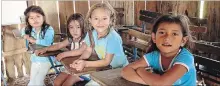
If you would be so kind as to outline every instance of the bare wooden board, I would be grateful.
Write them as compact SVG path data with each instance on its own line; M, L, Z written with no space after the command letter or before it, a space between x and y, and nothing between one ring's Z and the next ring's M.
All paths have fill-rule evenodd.
M120 74L121 70L121 68L117 68L119 69L114 69L110 70L102 71L91 73L91 78L95 81L102 85L103 86L143 86L143 85L136 83L131 82L126 80L122 78Z
M151 35L140 32L135 30L130 29L126 31L122 31L125 33L128 33L130 35L138 38L145 41L150 41L151 39Z

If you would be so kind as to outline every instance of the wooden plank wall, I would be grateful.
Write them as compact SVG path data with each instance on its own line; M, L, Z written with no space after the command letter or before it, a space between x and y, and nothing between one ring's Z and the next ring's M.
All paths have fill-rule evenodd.
M205 15L206 18L208 18L208 31L206 35L204 36L203 36L205 40L211 41L220 42L220 2L218 1L208 1L206 2L205 0L205 4L207 4L207 6L205 10L203 11L207 12Z
M146 10L148 10L165 14L171 12L177 14L186 14L186 13L191 17L199 17L199 7L200 1L146 1ZM59 32L60 28L63 29L66 21L69 15L73 13L73 2L71 1L58 1L59 3L60 27L58 27L58 21L57 23L58 17L56 11L56 1L37 1L37 4L42 7L45 12L47 16L47 21L54 27L56 32ZM212 41L220 41L220 37L219 33L220 33L219 27L220 23L219 12L219 6L220 2L216 1L205 1L204 18L208 18L208 31L205 35L204 33L202 37L203 40ZM115 8L124 8L124 16L122 19L122 24L125 25L135 25L139 26L142 24L139 20L139 10L144 9L145 1L116 1L108 0L109 3ZM87 13L88 9L88 2L87 0L85 1L75 1L75 8L76 12L80 13L85 17ZM99 1L90 1L90 6L94 5L93 4L101 2L101 0ZM133 10L133 3L134 5L134 13Z
M67 23L66 25L68 17L72 14L74 13L73 6L73 2L71 1L61 1L63 2L59 2L59 12L60 26L60 32L62 33L66 33L67 31L67 25L66 27Z
M82 14L84 18L85 18L88 11L88 1L75 1L75 9L76 11L74 12Z
M57 8L56 1L37 1L38 6L39 6L44 10L46 18L47 23L49 23L54 29L55 33L59 33L60 32L59 27L58 17L58 13Z
M109 1L111 0L107 1L114 7L112 8L124 8L124 17L122 19L122 24L125 25L134 25L134 15L133 10L134 12L133 8L133 4L134 2L130 0L131 1Z

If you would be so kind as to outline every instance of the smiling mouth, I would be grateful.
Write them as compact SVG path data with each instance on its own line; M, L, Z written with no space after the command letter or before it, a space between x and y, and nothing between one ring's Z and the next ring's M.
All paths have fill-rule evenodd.
M38 24L38 22L37 22L33 24Z
M173 46L172 45L168 44L162 44L162 46L169 47Z
M96 26L99 28L103 28L105 26Z

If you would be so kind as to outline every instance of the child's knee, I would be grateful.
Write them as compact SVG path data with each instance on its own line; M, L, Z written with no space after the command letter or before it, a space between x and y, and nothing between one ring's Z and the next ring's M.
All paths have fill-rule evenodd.
M54 86L62 86L62 82L58 79L55 79L54 82Z

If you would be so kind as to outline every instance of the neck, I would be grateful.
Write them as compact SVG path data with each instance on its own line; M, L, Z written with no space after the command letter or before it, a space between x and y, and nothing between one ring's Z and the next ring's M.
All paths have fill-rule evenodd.
M77 38L73 38L73 42L79 42L81 38L81 37Z
M42 27L34 27L35 30L38 34L40 32L41 28Z
M161 57L163 57L167 59L172 59L178 54L179 50L178 48L177 50L176 50L172 52L167 53L161 52L159 53L161 53Z
M99 39L107 35L108 31L108 29L102 32L98 33L98 39Z

